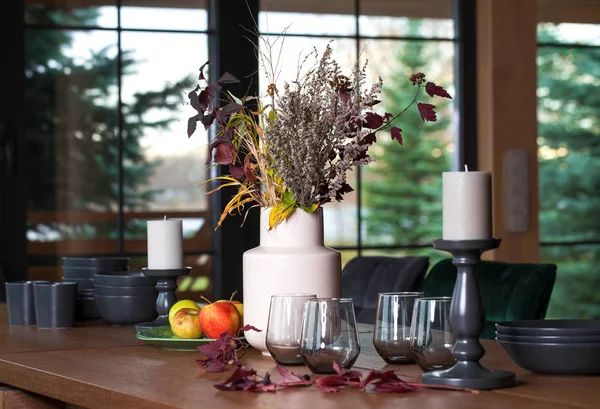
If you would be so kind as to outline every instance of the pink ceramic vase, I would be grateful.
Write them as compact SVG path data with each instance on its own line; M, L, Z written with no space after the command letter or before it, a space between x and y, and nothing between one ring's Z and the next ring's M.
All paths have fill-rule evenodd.
M311 214L298 209L287 219L270 230L268 222L271 208L261 209L260 246L243 253L243 288L244 324L252 325L263 331L259 333L250 330L244 334L250 345L259 350L265 355L269 355L265 342L271 296L275 294L290 293L305 293L314 294L318 297L341 297L341 253L324 245L323 220L322 207Z

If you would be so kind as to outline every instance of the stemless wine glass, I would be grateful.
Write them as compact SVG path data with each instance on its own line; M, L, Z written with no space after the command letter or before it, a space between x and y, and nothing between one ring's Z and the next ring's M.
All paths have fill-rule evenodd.
M421 298L416 300L411 329L411 351L418 365L425 371L451 368L456 362L451 353L451 349L457 339L450 328L450 313L451 297L432 297L430 298Z
M305 300L317 298L315 294L299 294L274 294L271 299L268 322L266 333L266 347L275 361L281 365L303 365L304 363L300 354L300 343Z
M354 309L352 299L348 298L316 298L318 299L307 300L305 304L300 349L300 353L305 363L313 373L322 374L335 373L332 362L337 362L341 368L350 368L356 360L360 352Z
M423 292L393 292L391 293L379 293L378 300L376 319L373 336L373 344L378 354L389 364L404 364L415 363L410 348L410 331L415 301L423 296Z

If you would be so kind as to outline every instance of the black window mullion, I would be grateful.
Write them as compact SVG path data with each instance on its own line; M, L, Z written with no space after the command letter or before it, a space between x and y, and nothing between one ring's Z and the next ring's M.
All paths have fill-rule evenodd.
M122 0L117 0L116 4L117 10L117 86L118 90L117 113L118 126L117 130L118 136L118 219L117 223L118 227L118 232L119 252L123 253L125 249L125 233L124 196L124 159L123 155L124 147L123 124L124 125L122 97L122 42L121 19L121 14Z

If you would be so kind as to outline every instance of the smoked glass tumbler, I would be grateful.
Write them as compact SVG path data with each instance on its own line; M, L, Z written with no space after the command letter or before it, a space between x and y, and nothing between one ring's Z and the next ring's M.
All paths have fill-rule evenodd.
M341 368L346 369L352 367L360 352L357 327L352 299L348 298L318 298L311 300L307 300L305 304L300 349L301 355L305 363L312 372L318 374L330 374L335 373L333 362L337 362Z
M394 292L392 293L380 293L378 297L376 320L373 335L373 343L376 350L386 363L393 364L408 364L415 363L410 348L410 330L412 322L412 318L415 301L423 296L423 292Z
M450 324L450 313L451 297L433 297L431 298L421 298L416 300L415 308L411 328L411 351L418 365L425 371L444 369L452 367L456 362L451 353L451 349L456 341L456 338L451 329Z
M316 298L316 294L275 294L271 298L268 322L266 333L266 347L275 361L281 365L303 365L304 363L300 355L300 344L304 307L306 300Z

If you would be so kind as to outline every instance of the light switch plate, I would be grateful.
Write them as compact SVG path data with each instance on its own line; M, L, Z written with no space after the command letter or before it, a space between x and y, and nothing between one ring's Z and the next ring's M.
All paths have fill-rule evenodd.
M506 229L510 232L520 233L528 230L530 214L529 209L530 198L529 179L529 168L527 151L520 149L512 149L507 151L504 164L505 178L505 202L506 210L505 215Z

